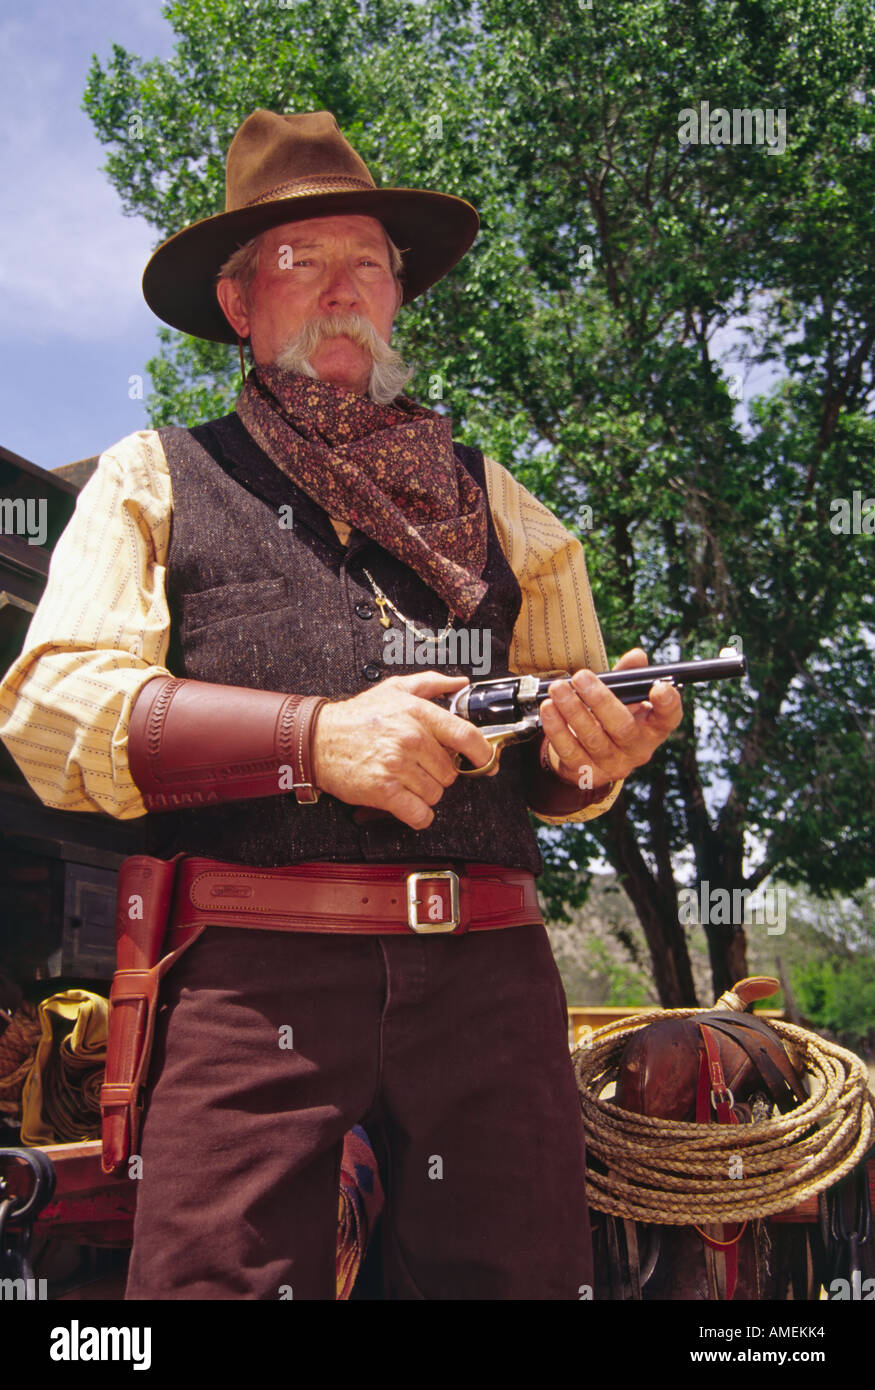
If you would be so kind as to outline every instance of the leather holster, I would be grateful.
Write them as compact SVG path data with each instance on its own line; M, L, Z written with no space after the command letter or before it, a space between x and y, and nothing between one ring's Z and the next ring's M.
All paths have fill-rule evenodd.
M102 1122L102 1166L104 1173L116 1173L136 1150L155 1024L159 985L164 974L204 930L204 926L191 927L178 947L162 957L161 950L171 912L177 865L183 854L166 861L143 855L127 857L119 870L116 911L117 966L111 989L105 1078L100 1095Z

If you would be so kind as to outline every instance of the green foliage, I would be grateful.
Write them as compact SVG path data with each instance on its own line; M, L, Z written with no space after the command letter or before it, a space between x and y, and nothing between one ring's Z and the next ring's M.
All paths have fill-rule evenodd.
M619 1006L638 1007L647 1005L653 1002L648 989L648 984L639 970L628 964L611 960L603 943L594 943L592 951L592 969L603 974L606 983L605 1002L607 1006Z
M612 876L597 875L592 881L586 909L569 916L565 925L549 925L550 941L569 1003L634 1007L655 1005L657 1001L648 968L646 942L627 897L618 888Z
M786 920L783 932L770 935L759 930L751 944L751 972L778 975L789 982L790 999L779 993L764 1002L765 1006L790 1009L794 1003L803 1021L832 1033L842 1045L864 1052L875 1052L875 880L851 897L819 897L799 887L780 888L786 892Z
M154 389L149 401L150 422L155 429L172 424L191 425L221 416L232 410L241 384L241 377L237 350L226 345L198 340L161 326L157 332L162 346L160 355L148 363Z
M791 981L801 1013L816 1027L828 1030L843 1044L852 1048L875 1048L875 959L869 956L840 962L833 959L811 961L793 972Z
M832 499L875 495L875 158L875 13L869 0L623 0L585 10L574 0L382 0L364 5L338 0L280 5L261 0L208 0L165 8L179 43L169 62L143 62L117 47L91 70L84 103L108 152L108 173L129 211L146 217L162 237L222 208L223 154L237 125L256 105L281 110L329 109L383 184L441 189L471 199L482 215L479 239L457 270L400 315L395 342L419 367L410 392L423 401L429 379L440 374L458 437L494 454L574 528L584 502L594 511L585 545L600 615L613 656L637 642L655 654L711 655L732 634L741 634L751 670L747 684L686 693L687 717L665 752L626 785L627 808L649 879L632 887L640 913L658 895L671 913L671 884L682 862L715 885L751 886L769 871L823 893L854 890L869 874L875 821L872 537L832 531ZM152 420L188 423L228 408L238 378L233 354L172 335L153 364ZM786 111L786 152L771 155L760 144L679 144L680 111L718 106ZM600 852L625 872L615 826L599 821L543 836L552 905L585 891L584 867ZM767 367L773 384L736 402L730 374ZM729 367L714 334L733 328L736 361Z

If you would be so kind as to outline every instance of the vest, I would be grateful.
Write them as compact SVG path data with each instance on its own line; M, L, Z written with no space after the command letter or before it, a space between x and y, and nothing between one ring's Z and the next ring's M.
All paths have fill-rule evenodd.
M173 509L165 582L171 625L166 667L178 677L275 691L349 698L386 676L422 672L399 619L390 613L392 627L385 629L365 570L416 628L437 633L449 620L446 605L412 570L356 529L344 547L324 510L277 468L233 414L190 430L170 426L159 431L171 476ZM316 805L298 805L292 793L173 812L152 812L145 818L148 852L167 859L178 852L270 868L304 861L389 862L448 860L495 863L539 873L543 865L523 791L523 748L503 752L498 775L491 778L457 778L435 807L432 825L418 832L392 817L358 824L354 808L324 793ZM447 674L477 679L485 648L472 639L489 632L492 668L478 678L507 675L507 655L522 596L487 509L489 534L484 598L460 636L452 664L430 664ZM484 458L479 450L455 443L455 454L485 491Z

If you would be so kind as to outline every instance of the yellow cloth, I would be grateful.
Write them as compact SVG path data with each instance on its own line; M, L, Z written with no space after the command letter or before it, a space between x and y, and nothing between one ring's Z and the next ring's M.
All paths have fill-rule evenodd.
M72 1142L100 1137L99 1089L105 1067L108 1030L109 1004L105 998L84 990L71 989L51 996L39 1004L41 1035L34 1063L25 1083L22 1099L22 1143L32 1145Z
M172 674L165 665L171 626L164 586L172 512L171 480L160 439L155 431L139 431L105 452L77 499L74 515L54 548L46 589L30 624L22 653L0 682L0 736L36 795L48 806L78 811L102 811L123 820L144 815L146 809L128 768L127 741L130 712L138 692L152 677ZM559 669L606 669L607 663L580 542L499 463L486 459L487 496L501 544L522 589L522 608L512 636L510 668L520 674ZM566 817L540 816L547 823L593 819L609 808L621 788L617 782L602 800Z

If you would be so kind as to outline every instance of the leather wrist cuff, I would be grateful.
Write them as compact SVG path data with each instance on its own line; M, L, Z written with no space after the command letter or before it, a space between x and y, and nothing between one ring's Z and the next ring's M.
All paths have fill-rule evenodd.
M131 774L149 811L170 810L294 792L299 804L314 804L320 794L312 782L312 738L319 712L326 701L323 697L292 695L176 678L156 677L141 688L132 709L128 739L128 757Z
M570 815L604 799L609 793L613 783L594 789L581 788L565 781L556 773L548 756L546 738L533 743L528 781L528 805L533 812L553 816Z

